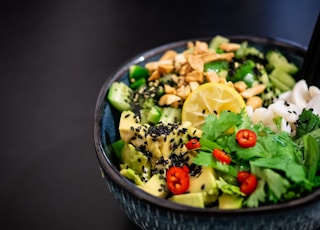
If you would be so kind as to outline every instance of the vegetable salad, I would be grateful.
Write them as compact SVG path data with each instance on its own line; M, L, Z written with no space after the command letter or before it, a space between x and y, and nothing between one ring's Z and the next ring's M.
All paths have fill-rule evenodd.
M148 193L180 204L203 208L217 207L221 209L232 209L258 206L283 202L298 198L310 192L320 184L320 166L319 161L320 149L320 89L314 86L308 86L304 79L296 82L294 76L298 71L298 67L277 50L270 50L264 53L247 42L235 43L222 36L216 36L209 42L197 41L188 43L184 51L167 50L159 60L140 65L132 65L128 71L130 85L119 82L112 83L107 96L109 103L121 113L119 128L120 139L111 144L119 160L120 173Z

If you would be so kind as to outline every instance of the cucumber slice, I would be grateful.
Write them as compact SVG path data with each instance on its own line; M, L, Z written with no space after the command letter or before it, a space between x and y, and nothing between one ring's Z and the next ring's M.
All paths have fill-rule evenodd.
M273 68L280 69L285 72L289 74L294 74L298 71L298 67L293 63L290 63L284 55L277 51L272 51L274 50L267 52L266 59L268 60L269 64L269 68Z
M271 72L269 76L271 80L275 85L277 87L284 91L286 91L292 89L296 82L295 80L292 76L285 72L280 69L276 68ZM283 86L280 86L280 84L281 82Z
M114 82L110 87L108 93L107 98L111 105L120 112L128 110L131 110L131 106L133 90L122 82Z
M281 81L280 81L278 77L274 75L269 75L270 80L276 88L277 88L281 91L283 92L291 90L291 88L285 83Z
M173 123L177 123L181 121L181 108L165 107L162 108L162 113L159 121L164 123L165 124Z
M224 43L228 43L229 41L229 39L223 36L219 35L218 35L214 37L209 44L209 48L213 50L215 50L219 49L219 46Z
M159 122L161 115L161 111L159 107L155 106L152 106L150 110L147 117L148 122L150 122L154 124L157 124Z

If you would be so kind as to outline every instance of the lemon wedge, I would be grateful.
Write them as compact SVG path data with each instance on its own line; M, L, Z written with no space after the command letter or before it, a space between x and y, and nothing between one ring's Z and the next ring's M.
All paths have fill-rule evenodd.
M188 95L183 105L182 112L182 122L187 121L191 122L193 127L200 128L205 121L205 117L209 114L214 114L218 115L221 111L226 110L234 112L239 112L245 107L245 103L241 95L233 88L225 84L213 82L207 83L201 85Z

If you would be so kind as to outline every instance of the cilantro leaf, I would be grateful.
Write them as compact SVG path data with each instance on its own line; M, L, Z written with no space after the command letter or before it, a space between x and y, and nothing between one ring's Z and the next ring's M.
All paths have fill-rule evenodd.
M258 180L258 184L256 190L248 197L247 202L247 206L250 207L258 207L260 202L262 203L265 202L266 198L265 188L264 190L264 188L266 183L265 180L260 179L262 180Z
M215 160L211 153L200 151L193 159L193 163L197 165L203 166L207 166L212 167L212 168L221 172L229 174L233 176L235 176L237 175L237 171L231 166L220 162L220 161Z
M219 117L212 114L210 114L206 117L205 122L202 126L201 128L203 132L202 137L202 138L206 139L213 140L217 139L220 135L225 133L226 132L231 128L240 124L241 124L242 120L242 115L239 113L235 113L226 111L222 111L219 116Z
M288 158L280 157L275 157L271 158L258 158L254 160L250 161L250 164L258 167L265 168L273 169L283 171L288 178L297 183L304 182L306 181L306 175L304 169L304 167L291 160L291 162Z
M290 183L287 179L283 177L278 173L277 174L274 170L267 168L262 168L255 165L251 162L252 166L252 173L257 176L262 179L261 180L265 181L267 186L267 190L269 190L269 200L272 196L271 200L278 202L281 198L287 191L290 185Z
M303 109L303 110L299 116L299 117L296 123L297 127L296 131L296 135L295 138L297 139L305 134L317 129L320 128L320 116L316 114L313 113L312 110Z

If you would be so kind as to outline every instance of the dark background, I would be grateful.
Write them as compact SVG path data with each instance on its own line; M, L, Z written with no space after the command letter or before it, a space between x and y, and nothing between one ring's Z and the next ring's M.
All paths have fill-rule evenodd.
M142 0L90 0L58 1L2 1L0 8L0 109L1 126L0 189L0 229L118 229L136 229L120 209L101 178L93 142L93 121L95 102L102 84L107 80L109 75L130 58L148 49L162 44L179 40L206 36L244 34L285 38L307 47L320 7L320 0L267 0L263 1L241 0L208 1Z

